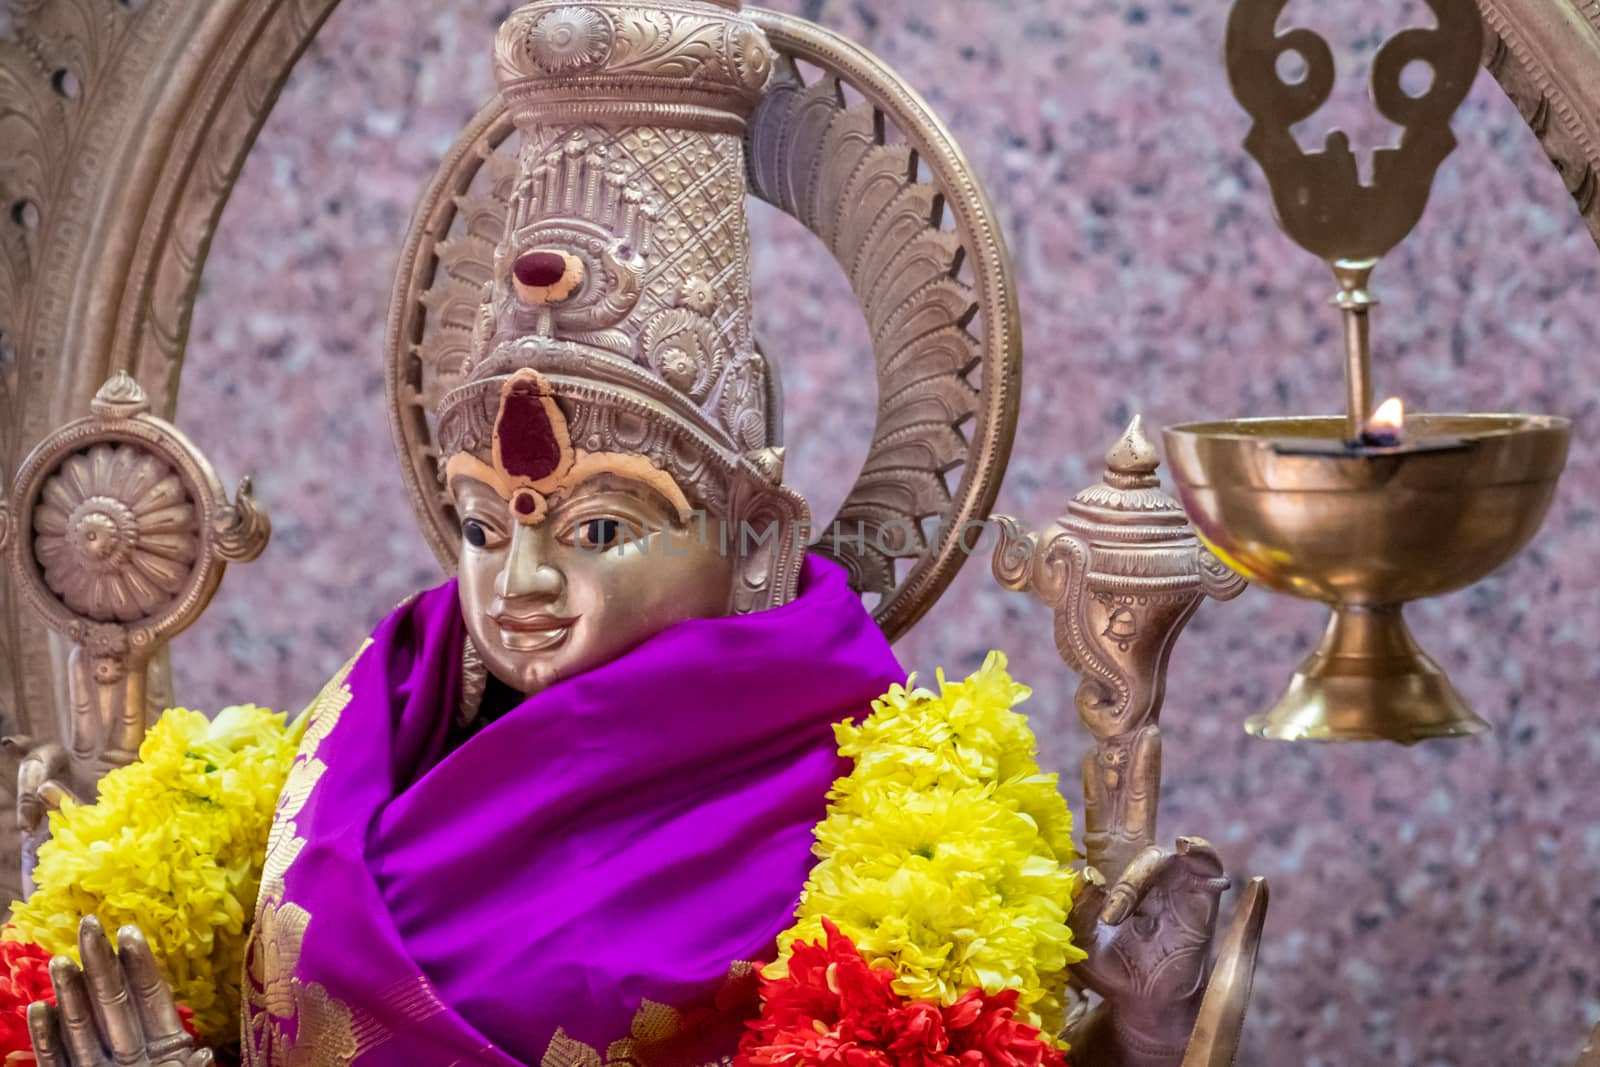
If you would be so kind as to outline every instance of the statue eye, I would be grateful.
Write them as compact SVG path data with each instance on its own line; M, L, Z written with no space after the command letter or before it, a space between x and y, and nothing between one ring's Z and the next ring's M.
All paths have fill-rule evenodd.
M488 536L486 528L478 520L469 518L462 523L462 530L464 538L472 547L481 549L487 544Z
M603 551L615 546L619 542L624 526L621 520L607 517L584 520L578 524L576 532L576 542L580 548L590 551Z

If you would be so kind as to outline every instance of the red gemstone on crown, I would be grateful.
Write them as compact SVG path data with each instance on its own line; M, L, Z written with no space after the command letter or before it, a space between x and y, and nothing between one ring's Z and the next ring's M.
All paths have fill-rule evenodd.
M567 261L560 253L546 251L532 251L521 255L515 260L514 273L519 283L532 288L545 288L556 285L564 278L567 272Z

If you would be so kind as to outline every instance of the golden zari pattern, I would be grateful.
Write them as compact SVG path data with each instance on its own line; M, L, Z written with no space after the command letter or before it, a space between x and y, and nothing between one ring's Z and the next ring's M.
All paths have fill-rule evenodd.
M753 1009L756 1003L757 968L749 962L735 961L714 999L714 1007L683 1011L645 998L634 1018L628 1036L612 1042L603 1052L597 1048L574 1039L558 1028L540 1062L540 1067L730 1067L734 1055L730 1054L700 1065L684 1055L688 1049L702 1042L708 1021L714 1020L727 1026L735 1043L742 1028L742 1008Z
M269 1064L291 1067L347 1067L374 1038L370 1027L362 1027L365 1042L357 1042L357 1022L349 1008L333 999L319 983L301 983L295 973L312 915L304 907L285 899L285 878L306 845L296 822L328 768L317 753L354 697L347 680L355 664L371 644L370 638L327 684L308 708L304 739L281 795L269 839L254 928L246 960L242 1038L243 1058L247 1067L265 1067Z

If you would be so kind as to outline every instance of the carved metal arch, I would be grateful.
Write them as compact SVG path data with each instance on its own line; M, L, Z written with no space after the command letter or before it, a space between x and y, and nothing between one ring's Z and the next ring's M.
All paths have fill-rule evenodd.
M747 135L747 163L751 192L804 223L844 268L865 315L876 362L879 413L869 453L836 521L873 531L872 543L839 542L832 553L846 566L858 591L880 595L873 614L892 640L904 632L935 602L968 557L962 546L970 523L988 518L1010 453L1021 399L1021 327L1010 261L993 207L954 139L924 101L875 56L850 41L809 21L767 11L753 12L780 56ZM911 568L900 575L878 532L895 528L916 530ZM795 61L810 63L825 74L807 86ZM859 92L865 103L850 106L843 87ZM928 520L935 520L934 538L924 536ZM919 164L927 168L931 181L919 180ZM889 126L904 140L890 144ZM959 463L959 481L948 485Z
M1573 197L1593 239L1600 245L1600 0L1477 0L1485 25L1484 63L1533 130Z
M879 415L867 459L836 520L842 537L825 536L821 548L844 563L858 592L878 595L873 615L893 640L931 606L965 560L961 532L990 513L1010 451L1021 397L1021 333L1009 260L993 208L952 137L924 102L879 60L836 34L798 18L752 9L779 56L773 79L749 126L745 144L750 193L801 221L844 267L865 315L875 354ZM449 153L423 197L405 246L391 310L387 363L391 417L407 486L430 544L446 569L453 566L460 534L441 481L430 413L469 355L471 334L515 172L512 122L498 98L482 108ZM825 72L814 85L804 84L797 62ZM776 441L781 407L772 405L769 436ZM848 105L843 85L865 102Z
M171 418L197 283L215 226L255 136L295 63L338 0L0 0L7 4L12 28L0 42L0 471L12 473L29 446L85 408L99 385L116 369L130 370L150 387L154 415ZM1600 0L1478 0L1488 31L1485 62L1542 141L1596 240L1600 243ZM12 726L36 731L52 724L61 662L5 583L0 583L0 709L18 720Z
M171 417L200 274L224 205L251 145L292 68L338 0L2 0L10 16L9 32L0 37L0 471L13 475L30 447L86 409L99 386L117 370L131 371L150 387L152 413ZM0 582L0 711L6 727L44 737L56 730L58 694L65 692L65 654L8 582Z

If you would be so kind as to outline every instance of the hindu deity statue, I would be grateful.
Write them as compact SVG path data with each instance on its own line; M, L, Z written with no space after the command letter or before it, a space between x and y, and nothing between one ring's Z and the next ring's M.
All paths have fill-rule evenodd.
M884 118L928 124L915 95L875 78L871 58L799 21L743 12L737 0L539 0L512 13L494 44L499 97L452 158L458 165L501 129L520 143L488 168L493 204L406 261L436 259L451 280L416 299L438 318L400 346L437 357L402 389L428 406L418 431L456 577L394 609L313 701L270 835L247 961L240 1046L247 1065L698 1065L732 1056L757 996L753 962L769 959L813 863L813 833L843 766L832 729L905 678L879 622L914 614L892 561L905 548L924 551L909 583L937 592L956 553L950 529L928 538L918 519L984 517L1015 417L1017 344L1004 252L981 191L956 154L922 156L947 194L919 177L916 148L884 138ZM752 338L746 188L801 217L850 272L878 351L879 425L855 511L873 522L874 543L810 554L806 502L784 483L778 372ZM1222 871L1210 849L1185 844L1182 857L1148 858L1109 892L1088 893L1073 920L1089 938L1105 902L1093 966L1122 977L1087 983L1132 1014L1159 1011L1160 983L1148 980L1181 941L1184 1003L1158 1056L1103 1035L1100 1063L1175 1063L1199 1006ZM194 1049L139 929L120 930L116 952L94 919L83 922L81 960L52 964L57 1005L35 1004L29 1019L40 1064L209 1064L213 1053ZM839 85L846 76L877 89L865 106L850 105ZM801 55L827 74L808 87L793 60ZM971 469L954 491L943 479L964 458ZM435 203L467 201L463 178ZM876 620L860 593L882 596Z
M501 93L523 135L514 187L460 379L436 410L446 485L461 527L458 577L393 612L316 699L270 842L249 957L243 1040L246 1063L533 1064L566 1041L606 1050L650 1004L722 1010L751 962L769 953L811 865L811 836L839 767L831 727L904 678L886 639L837 564L806 554L806 503L781 483L782 452L769 446L769 370L751 337L743 126L773 66L765 36L731 5L568 7L543 2L518 10L501 29L494 53ZM730 1053L744 1017L724 1009L676 1057L682 1063L710 1063ZM650 100L590 122L591 105L640 76L654 81ZM46 1054L77 1063L84 1043L69 983L60 988L63 1048ZM678 68L648 62L655 28L677 37ZM89 986L108 980L98 946L85 955ZM663 196L662 182L694 183L694 197ZM103 1041L116 1050L124 1035L108 1017Z

